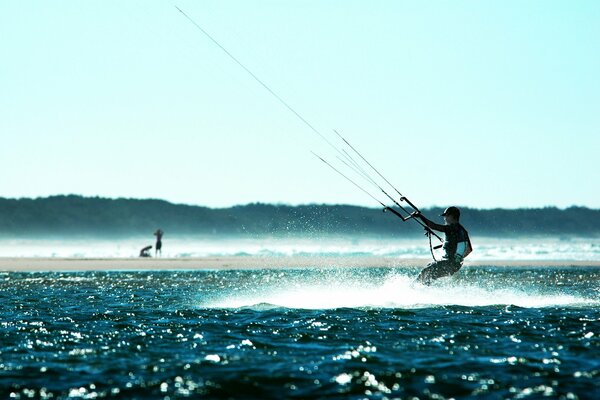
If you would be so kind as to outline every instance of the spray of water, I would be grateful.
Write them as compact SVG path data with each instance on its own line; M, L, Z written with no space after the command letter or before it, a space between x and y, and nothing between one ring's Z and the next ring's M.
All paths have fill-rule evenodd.
M368 279L364 277L336 279L314 279L298 280L288 279L274 283L243 288L230 288L236 290L222 290L204 301L200 301L202 307L213 308L274 307L307 309L359 308L366 307L411 309L449 305L470 306L513 305L526 308L537 307L598 305L600 301L577 293L560 291L549 291L535 285L511 285L504 283L480 281L469 282L450 278L436 282L433 286L427 287L414 283L414 276L392 273L382 279Z

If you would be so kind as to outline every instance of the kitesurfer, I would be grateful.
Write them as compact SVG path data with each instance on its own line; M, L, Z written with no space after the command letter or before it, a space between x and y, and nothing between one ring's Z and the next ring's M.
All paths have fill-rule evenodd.
M443 245L444 255L442 259L438 261L433 261L424 268L418 276L417 281L425 285L430 285L432 281L445 276L450 276L457 272L462 266L463 260L472 250L472 248L467 230L459 223L460 215L460 210L456 207L452 206L447 208L441 215L445 221L445 225L438 224L431 221L418 212L413 213L413 216L421 219L428 229L432 229L441 232L445 233L445 240Z

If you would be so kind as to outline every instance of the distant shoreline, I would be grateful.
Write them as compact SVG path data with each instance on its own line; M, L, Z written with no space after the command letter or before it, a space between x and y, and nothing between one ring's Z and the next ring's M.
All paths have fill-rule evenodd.
M316 204L294 205L254 203L223 208L214 208L170 203L164 200L87 197L75 195L60 195L43 198L29 198L13 199L0 197L0 236L12 238L19 237L72 237L122 237L143 235L152 239L151 233L160 227L166 234L166 238L178 236L199 235L214 237L232 236L251 237L279 236L288 237L308 236L314 238L335 235L373 236L391 238L416 238L421 232L420 226L412 223L404 223L391 213L383 214L381 207L366 207L344 204ZM507 236L555 236L564 237L575 236L600 238L600 209L574 206L562 209L555 207L504 209L500 208L478 209L461 206L461 219L473 237L480 236L502 237ZM425 214L441 222L440 214L445 207L422 208Z
M227 257L166 258L0 258L0 271L25 272L64 271L104 271L127 270L152 271L167 270L217 270L272 269L321 268L361 268L387 267L398 268L420 268L430 262L430 258L407 258L371 256L363 257L326 257L314 256L274 257L248 256L232 256ZM600 261L564 260L470 260L465 263L465 267L484 267L488 266L499 267L579 267L583 266L600 267Z

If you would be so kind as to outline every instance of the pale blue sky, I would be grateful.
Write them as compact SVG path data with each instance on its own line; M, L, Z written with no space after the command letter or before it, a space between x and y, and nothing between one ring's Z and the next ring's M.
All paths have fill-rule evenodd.
M344 134L407 196L421 206L453 204L483 208L581 205L600 208L600 180L597 173L600 147L600 4L596 1L106 1L0 1L0 197L32 197L70 193L113 197L160 198L179 203L222 206L259 201L297 204L318 202L378 205L311 156L310 149L335 160L329 147L215 46L173 7L176 3L316 127L328 136L335 128Z

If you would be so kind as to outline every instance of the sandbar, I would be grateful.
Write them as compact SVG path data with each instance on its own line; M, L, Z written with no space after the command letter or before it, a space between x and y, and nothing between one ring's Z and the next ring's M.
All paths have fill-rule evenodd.
M312 256L271 256L267 257L259 256L233 256L227 257L167 258L11 258L0 258L0 271L42 272L47 271L82 271L139 270L232 270L255 269L277 269L377 267L408 268L422 268L431 260L427 258L406 258L371 256L350 257ZM466 260L464 267L484 267L488 266L501 267L581 267L585 266L600 267L600 260Z

